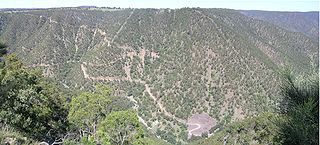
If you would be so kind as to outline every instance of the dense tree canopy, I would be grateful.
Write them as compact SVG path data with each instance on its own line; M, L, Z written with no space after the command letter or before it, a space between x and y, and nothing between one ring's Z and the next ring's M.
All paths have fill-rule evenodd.
M1 43L0 44L0 57L1 57L7 53L7 48L6 50L7 46L5 44Z
M315 145L319 143L319 83L318 74L302 78L294 78L291 73L286 72L285 77L285 82L282 88L282 92L284 97L284 101L281 109L283 114L287 115L288 121L280 124L281 130L281 141L283 144L294 145L300 145L304 144Z
M68 116L68 120L77 128L83 133L88 133L91 135L95 135L96 131L96 127L98 123L100 120L105 118L110 111L108 107L108 106L111 102L110 95L111 92L109 88L105 87L98 87L97 91L93 92L84 92L79 95L80 96L73 97L73 98L69 105L70 107Z
M237 143L242 144L272 144L295 145L317 145L319 140L319 81L317 73L315 75L294 77L291 71L286 71L283 75L284 79L283 78L282 90L283 102L281 103L279 113L263 113L258 115L257 117L247 118L239 122L235 122L224 127L213 136L206 140L200 140L194 144L222 144L223 142L226 144L233 144Z
M77 96L73 97L69 105L69 111L68 120L76 130L80 131L79 138L75 140L79 140L82 144L100 143L104 145L111 144L132 144L141 143L144 136L144 132L138 120L137 114L133 110L128 110L126 103L122 97L122 101L120 101L119 97L113 97L111 94L111 89L106 86L97 86L93 92L84 92Z
M108 115L105 120L102 121L99 125L98 131L99 135L102 139L103 140L108 140L113 144L129 145L130 144L142 144L142 140L140 139L144 138L144 132L141 125L138 120L138 118L135 111L129 110L127 111L119 111L113 112Z
M42 140L55 139L62 133L66 131L66 111L63 105L65 101L64 98L59 92L56 87L45 80L38 71L30 70L24 67L23 66L21 61L19 61L15 55L9 55L5 57L4 67L1 71L2 76L0 86L0 123L9 125L19 131L32 138Z
M16 139L16 143L25 143L32 144L33 140L51 142L58 140L62 143L76 145L76 144L91 145L100 144L104 145L119 144L123 145L154 144L167 144L167 143L148 134L140 123L136 111L129 109L130 104L120 97L113 97L110 88L105 86L99 86L93 91L84 92L77 96L72 97L71 102L67 101L59 89L48 80L41 76L41 72L24 67L22 63L15 54L6 55L5 45L0 43L0 131L0 143L1 145L7 136L12 136ZM207 140L196 141L197 144L281 144L296 145L307 144L314 145L318 144L319 122L319 80L318 76L295 78L289 73L286 73L282 89L283 101L281 105L281 113L274 113L266 112L254 117L250 117L245 119L240 122L235 122L224 127ZM32 138L32 142L24 138L24 137ZM177 141L173 137L171 142Z
M277 121L282 121L284 120L283 116L276 114L268 112L264 112L266 113L259 114L258 116L247 118L241 121L232 123L228 125L227 124L224 128L220 128L221 130L217 132L211 137L205 140L201 140L197 141L191 144L198 145L198 144L205 145L209 145L222 144L224 143L228 145L241 144L241 145L254 144L280 144L274 141L278 140L279 134L279 129L276 124Z

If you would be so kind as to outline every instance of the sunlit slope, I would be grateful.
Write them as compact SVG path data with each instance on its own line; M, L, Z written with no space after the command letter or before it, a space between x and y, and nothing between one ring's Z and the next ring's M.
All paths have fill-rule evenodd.
M165 9L128 9L113 11L70 9L53 9L47 10L11 13L1 13L1 32L0 38L30 66L42 69L46 76L54 78L67 88L74 89L86 89L94 84L103 82L112 85L120 96L132 96L131 100L137 104L139 115L149 129L172 143L185 141L187 137L185 121L193 114L205 112L216 119L220 125L236 120L242 120L245 116L256 114L263 111L272 111L280 100L278 87L279 79L278 69L286 65L292 67L299 73L308 72L318 68L318 42L300 33L291 32L278 26L248 17L234 10L218 9L179 9L175 10Z
M263 11L250 10L246 11L242 11L240 12L250 17L265 21L266 22L277 25L291 31L300 32L316 40L319 39L319 11L303 12L281 12Z

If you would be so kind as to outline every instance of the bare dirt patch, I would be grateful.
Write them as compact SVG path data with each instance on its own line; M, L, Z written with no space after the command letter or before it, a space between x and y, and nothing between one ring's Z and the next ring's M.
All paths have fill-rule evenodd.
M245 112L244 112L242 107L240 106L239 106L234 109L234 113L232 119L232 121L237 121L241 120L245 118Z
M207 114L203 113L204 114L195 114L189 118L187 122L188 128L188 139L189 139L193 136L201 136L203 134L209 134L209 130L216 125L216 119L212 118Z

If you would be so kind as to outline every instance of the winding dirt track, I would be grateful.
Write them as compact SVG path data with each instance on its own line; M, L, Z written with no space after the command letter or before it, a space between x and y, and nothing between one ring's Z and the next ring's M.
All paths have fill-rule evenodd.
M133 110L134 108L137 112L139 110L137 109L141 106L139 106L137 101L132 97L134 96L129 96L125 98L128 98L132 103L133 101L134 105ZM149 129L151 129L143 118L138 115L137 114L139 121L140 122L147 127L147 129L151 130Z
M139 79L132 79L128 77L105 77L101 76L97 77L92 77L87 73L87 69L84 65L88 63L83 62L80 66L83 73L85 79L95 80L110 81L127 81L132 82L139 83L144 85L145 89L148 94L153 100L156 103L160 110L162 112L167 116L175 120L180 123L185 124L186 124L186 120L179 118L175 116L169 112L167 112L165 108L161 102L161 101L156 98L151 91L151 89L148 84L144 81ZM99 63L98 65L100 65Z
M149 85L145 81L138 79L132 79L131 77L130 70L131 65L128 65L128 66L124 68L125 74L126 72L127 77L116 77L102 76L94 77L90 76L87 72L87 67L86 69L85 65L96 65L100 66L105 64L92 64L84 62L82 62L80 66L83 73L85 79L88 79L96 81L98 80L103 81L118 81L118 82L122 81L126 81L138 83L143 84L145 88L145 90L148 94L153 100L156 103L160 110L162 112L167 116L175 120L180 123L185 124L186 124L186 120L177 117L172 114L166 110L164 106L161 101L154 96ZM133 9L130 14L123 23L118 30L111 40L112 41L108 41L108 46L109 46L113 45L114 41L118 36L118 35L123 29L126 25L128 21L134 13L135 9ZM144 62L145 53L143 50L144 53L141 53L142 56L140 56L143 62Z
M195 114L189 118L187 123L188 127L188 139L189 139L193 136L201 136L203 134L208 134L210 129L217 124L215 119L210 117L208 114L203 113L201 114Z
M201 127L201 125L197 123L187 123L187 125L193 125L197 126L197 127L191 130L189 130L189 133L193 133L192 132L200 129Z

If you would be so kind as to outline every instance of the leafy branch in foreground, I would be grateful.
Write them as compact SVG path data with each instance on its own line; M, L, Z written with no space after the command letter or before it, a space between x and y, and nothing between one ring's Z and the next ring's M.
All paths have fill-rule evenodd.
M44 79L39 72L32 70L23 67L22 63L15 55L11 54L6 56L5 55L4 67L1 71L0 94L0 123L10 126L24 135L33 139L40 140L53 140L61 136L66 130L67 123L66 118L67 113L63 105L65 101L63 96L59 92L56 87Z
M0 43L0 57L3 57L6 53L7 55L7 48L6 50L7 47L8 46L2 43Z
M98 124L101 120L105 118L110 111L108 110L108 106L111 102L110 96L110 92L111 92L109 88L103 87L105 88L101 88L94 92L84 92L82 93L78 96L73 97L73 98L69 105L70 107L68 117L68 119L76 129L80 131L81 135L81 136L88 135L93 136L95 139L96 132L96 128Z
M103 120L99 126L98 133L102 140L110 141L113 144L122 144L120 145L126 144L124 145L131 144L142 144L142 140L141 140L144 136L144 132L142 127L135 112L131 110L127 110L129 111L119 111L113 112L108 115L105 120Z
M283 87L282 88L282 93L284 97L283 104L281 109L282 113L288 117L286 122L280 123L281 133L280 137L283 144L294 145L306 144L313 145L318 144L319 140L318 136L319 130L319 80L317 75L307 77L302 79L298 79L294 78L290 72L286 72L284 75L285 78Z

